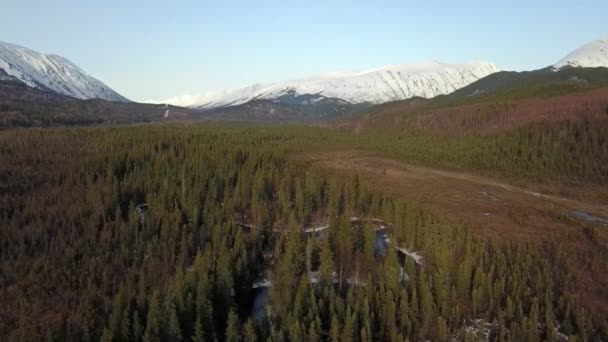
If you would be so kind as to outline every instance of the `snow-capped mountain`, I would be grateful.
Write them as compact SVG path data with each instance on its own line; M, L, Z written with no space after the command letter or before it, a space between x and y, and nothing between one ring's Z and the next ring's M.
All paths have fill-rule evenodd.
M311 94L317 94L325 97L342 99L351 103L370 103L374 104L406 99L416 96L428 98L451 92L499 70L494 64L483 62L477 62L466 64L446 64L435 62L429 62L415 65L392 65L356 73L334 73L319 77L300 80L280 82L269 84L258 84L236 90L210 93L199 96L185 96L177 97L164 101L171 104L203 109L239 105L253 100L266 99L275 99L289 93L294 93L298 95Z
M330 98L317 94L306 94L300 95L291 91L272 99L256 99L242 104L212 108L199 109L202 116L211 119L248 121L287 121L296 122L324 120L347 116L363 110L369 107L369 103L354 104L338 98Z
M87 74L72 62L61 56L37 52L21 46L0 41L0 70L31 87L50 91L80 99L98 98L112 101L127 102L128 100L100 81Z
M572 52L552 66L559 69L565 66L580 67L608 67L608 37L593 41L580 47Z

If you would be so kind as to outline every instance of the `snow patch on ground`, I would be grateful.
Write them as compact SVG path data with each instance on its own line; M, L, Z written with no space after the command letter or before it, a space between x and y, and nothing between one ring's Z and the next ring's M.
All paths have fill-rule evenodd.
M271 287L272 285L272 283L270 279L261 279L253 283L251 287L254 289L259 288L267 287Z
M499 328L499 324L497 321L489 322L485 319L465 319L463 324L465 332L468 338L472 338L476 341L491 341L496 340ZM565 342L569 340L568 336L561 332L559 323L555 320L554 325L555 327L553 331L554 333L553 340L556 341ZM462 341L464 336L460 336L460 333L458 333L450 339L453 341ZM543 330L544 325L538 322L538 328Z
M466 333L475 337L480 341L490 341L490 336L492 332L498 328L498 322L495 321L491 323L483 319L474 319L470 320L465 320L465 329Z
M325 230L329 228L329 225L325 224L327 225L323 225L314 227L308 227L304 229L304 233L308 233L319 232Z
M498 198L495 197L484 191L478 193L481 195L482 195L482 196L494 201L498 201Z
M596 223L606 226L608 226L608 219L606 219L596 216L590 214L586 212L580 211L576 210L578 211L573 211L568 214L569 216L581 219L589 222Z
M422 252L413 252L403 247L397 247L398 250L402 253L414 259L415 263L419 265L422 265L423 263L423 258L421 254L420 253Z

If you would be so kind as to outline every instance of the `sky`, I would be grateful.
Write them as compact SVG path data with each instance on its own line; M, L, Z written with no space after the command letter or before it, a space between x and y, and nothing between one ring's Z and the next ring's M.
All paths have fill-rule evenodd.
M460 1L371 1L296 1L284 0L230 1L82 0L1 0L0 40L22 45L31 49L64 56L123 95L135 101L160 100L184 94L198 95L210 91L243 87L254 83L296 79L339 71L359 71L390 64L409 64L433 60L448 63L464 63L474 61L489 61L506 70L531 70L551 65L576 48L592 40L608 36L608 1L546 1L542 0Z

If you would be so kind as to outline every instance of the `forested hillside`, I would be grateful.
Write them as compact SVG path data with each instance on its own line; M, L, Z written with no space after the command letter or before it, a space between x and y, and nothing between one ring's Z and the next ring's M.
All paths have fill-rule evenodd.
M479 100L471 104L443 106L441 99L431 100L412 99L408 102L387 104L352 119L340 121L336 125L353 134L345 137L360 149L383 153L392 158L447 168L465 170L517 181L601 183L605 185L608 181L608 88L597 88L568 94L539 97L529 94L527 99L511 100L507 98Z
M292 155L322 148L359 148L452 167L473 167L503 175L553 176L605 184L606 135L585 121L550 128L550 133L534 128L498 137L476 150L464 149L477 143L474 137L461 138L389 137L373 131L362 131L358 137L344 131L309 127L191 126L149 126L7 131L0 133L0 275L0 335L12 340L190 341L262 341L475 340L599 340L608 338L607 310L608 292L595 292L597 307L582 299L580 272L608 262L605 243L592 228L578 233L595 244L596 258L585 264L556 238L539 243L513 242L499 244L476 237L467 228L410 203L366 187L358 177L341 177L318 171ZM553 135L573 131L563 148ZM420 144L406 148L407 139L419 139ZM445 157L458 151L467 157L462 159ZM563 161L572 167L547 167Z
M115 102L99 99L91 99L83 100L47 91L29 87L17 80L0 80L0 130L13 128L34 127L52 127L112 124L144 123L177 120L185 120L197 118L198 114L192 110L178 107L128 102Z

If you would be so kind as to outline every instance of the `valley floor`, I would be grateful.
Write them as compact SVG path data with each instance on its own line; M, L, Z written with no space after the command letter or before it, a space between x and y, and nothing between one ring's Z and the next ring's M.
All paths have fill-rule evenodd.
M337 340L334 335L359 336L352 340L444 340L450 335L461 341L481 331L513 341L568 335L582 340L607 337L608 291L608 190L604 178L604 140L594 140L599 131L568 127L586 139L572 142L585 151L560 148L570 154L549 153L553 149L529 150L539 145L526 140L489 138L457 137L371 132L359 133L308 126L190 125L173 124L61 129L29 129L0 132L0 186L0 307L0 335L13 340L39 340L52 335L58 340L147 340L151 337L217 341L241 333L260 339L277 336L277 340ZM251 317L252 312L269 312L261 322ZM496 147L481 152L470 147L491 145ZM334 272L344 281L335 286ZM318 270L319 281L309 279ZM399 248L377 248L389 244Z

